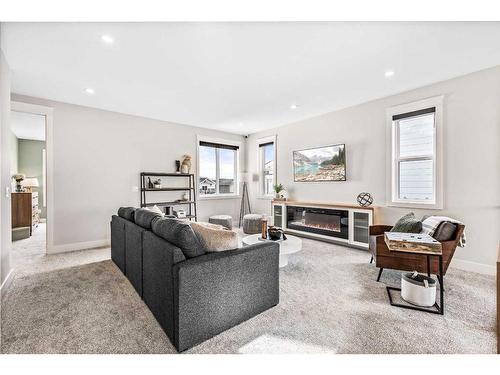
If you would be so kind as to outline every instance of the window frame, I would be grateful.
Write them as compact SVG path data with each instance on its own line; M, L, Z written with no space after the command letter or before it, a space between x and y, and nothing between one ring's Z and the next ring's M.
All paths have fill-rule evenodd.
M240 179L239 175L240 167L240 154L242 146L242 142L232 140L213 138L201 136L197 136L196 151L197 151L196 180L196 194L199 200L222 199L235 199L240 198ZM223 194L219 193L220 165L220 154L218 148L216 152L216 193L214 194L206 195L200 194L200 142L206 142L239 147L235 152L234 174L235 182L235 193L227 193Z
M387 160L386 173L387 177L386 198L388 206L410 208L437 209L443 209L443 149L442 145L443 137L443 106L444 96L438 96L388 108L386 112L387 134ZM423 110L431 107L435 107L434 118L434 132L433 153L430 158L429 155L423 155L401 158L399 155L399 120L393 120L393 116ZM429 160L431 157L433 161L433 193L434 199L427 203L421 200L404 199L399 197L400 167L400 161L408 161Z
M276 185L277 177L277 149L276 134L271 136L265 137L257 139L256 148L257 146L258 164L259 188L259 192L258 199L273 199L275 195L272 191L270 194L265 194L264 183L265 183L264 174L264 159L261 145L272 142L274 146L273 161L273 177L272 186Z

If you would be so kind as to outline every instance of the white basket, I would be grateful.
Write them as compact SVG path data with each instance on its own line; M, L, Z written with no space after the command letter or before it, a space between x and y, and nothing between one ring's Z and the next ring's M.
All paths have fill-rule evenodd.
M423 307L432 307L436 301L436 279L419 274L416 272L410 273L402 274L401 281L401 297L408 303Z

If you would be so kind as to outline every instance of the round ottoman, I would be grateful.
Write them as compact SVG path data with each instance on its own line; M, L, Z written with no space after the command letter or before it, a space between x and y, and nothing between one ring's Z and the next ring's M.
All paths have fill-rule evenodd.
M229 215L214 215L209 217L209 223L221 225L228 229L232 230L232 217Z
M262 215L256 214L246 214L243 218L243 232L246 234L256 234L261 232L261 223Z

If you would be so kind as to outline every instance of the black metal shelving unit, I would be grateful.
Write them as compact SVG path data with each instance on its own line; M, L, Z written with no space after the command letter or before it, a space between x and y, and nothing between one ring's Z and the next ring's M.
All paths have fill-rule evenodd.
M148 207L156 205L162 207L182 205L187 205L187 212L186 219L197 221L197 206L195 190L195 178L194 174L170 173L146 172L141 172L140 175L140 207ZM181 178L188 179L188 186L184 187L172 187L152 188L148 188L147 179L149 177L153 177ZM147 192L161 192L159 191L168 192L175 192L188 191L188 200L186 201L179 200L171 201L147 201Z

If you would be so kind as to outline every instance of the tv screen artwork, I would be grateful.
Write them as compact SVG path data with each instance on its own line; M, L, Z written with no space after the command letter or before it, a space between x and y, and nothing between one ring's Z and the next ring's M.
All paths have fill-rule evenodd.
M345 152L345 144L334 145L298 151L293 151L294 180L298 182L339 181L346 181Z

